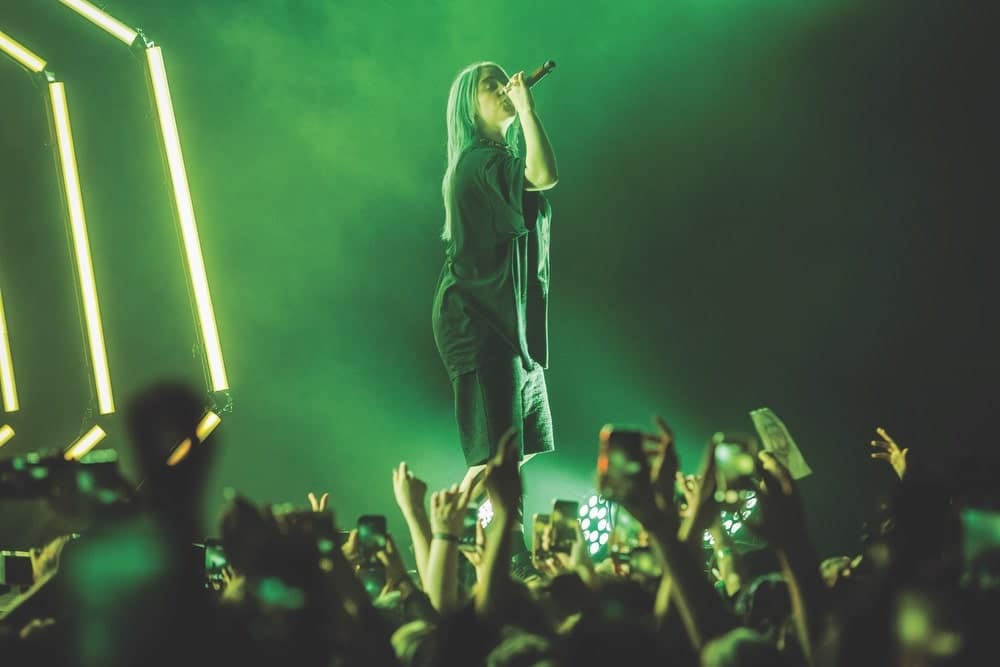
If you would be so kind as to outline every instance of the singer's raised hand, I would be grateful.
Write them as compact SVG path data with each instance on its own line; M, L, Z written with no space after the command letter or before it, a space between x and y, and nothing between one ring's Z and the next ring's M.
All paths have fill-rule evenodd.
M525 83L524 78L524 72L522 71L513 75L510 79L506 88L508 97L510 98L518 114L526 114L531 113L534 109L534 100L529 88Z

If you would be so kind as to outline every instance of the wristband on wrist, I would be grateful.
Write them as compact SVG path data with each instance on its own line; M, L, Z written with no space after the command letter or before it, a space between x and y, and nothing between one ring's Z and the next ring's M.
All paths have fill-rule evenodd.
M441 532L434 532L433 535L433 539L456 543L460 542L458 536L449 533Z

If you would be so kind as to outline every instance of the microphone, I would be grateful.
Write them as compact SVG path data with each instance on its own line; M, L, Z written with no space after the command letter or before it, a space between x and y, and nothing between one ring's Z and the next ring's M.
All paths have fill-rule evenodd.
M551 72L555 68L556 64L553 60L548 60L530 75L524 78L524 82L526 87L530 88ZM509 93L510 87L510 82L505 87L505 91Z

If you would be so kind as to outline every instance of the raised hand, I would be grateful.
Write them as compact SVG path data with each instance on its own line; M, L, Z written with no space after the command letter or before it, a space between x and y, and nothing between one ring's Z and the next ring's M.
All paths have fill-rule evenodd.
M323 493L321 497L317 498L313 492L309 492L307 496L312 511L317 512L325 511L327 507L329 497L329 493Z
M534 108L534 102L532 94L524 81L524 72L522 71L514 74L510 79L505 89L508 96L519 114L530 113Z
M384 595L392 592L398 589L400 585L409 581L409 576L398 550L391 535L387 535L385 547L376 552L375 556L385 569L385 586L381 594Z
M557 576L567 572L577 572L585 582L591 580L594 573L594 565L588 550L588 546L578 522L575 522L575 534L573 542L568 553L552 550L551 547L554 542L554 527L550 523L542 532L542 545L545 555L545 559L539 559L535 566L538 570L551 577Z
M765 539L776 549L789 589L797 635L808 664L812 664L813 646L821 631L821 619L825 616L827 600L816 556L807 534L803 507L796 487L788 470L768 451L759 452L759 472L763 482L759 498L758 520L749 522L747 526Z
M519 470L519 448L517 440L517 431L511 427L501 439L495 456L490 460L485 471L484 484L492 504L495 515L516 516L523 492L522 482Z
M472 494L471 485L462 491L457 483L448 488L435 492L431 495L430 504L431 508L429 521L433 536L429 550L425 588L433 606L439 611L446 612L456 608L458 604L457 547L463 527L466 510Z
M427 583L428 563L431 539L431 529L425 501L427 490L427 483L416 477L405 462L401 462L392 472L392 483L394 496L407 525L413 547L413 551L418 573L422 582Z
M475 544L470 547L464 546L460 548L461 552L468 561L476 570L478 580L481 568L483 563L486 541L485 532L481 522L477 518L475 532Z
M700 545L703 533L719 518L719 504L715 497L717 485L716 478L716 463L715 452L718 442L713 438L706 447L700 470L696 475L684 477L681 485L688 508L684 513L685 520L681 529L681 538L693 544Z
M664 419L659 416L655 416L654 421L659 432L657 436L646 436L647 440L654 442L657 448L652 462L650 471L652 487L658 506L665 511L674 511L674 492L676 477L679 466L679 461L676 450L673 432Z
M761 491L758 495L760 506L759 519L755 522L750 522L747 526L778 549L783 550L800 545L806 537L804 512L800 497L789 472L770 452L762 451L759 455L759 471L763 480Z
M907 465L906 458L908 452L908 448L900 448L893 438L888 434L884 428L878 427L875 431L882 440L872 440L870 444L876 450L871 454L871 458L889 462L899 479L902 480L906 472Z
M425 510L425 500L428 488L426 482L416 477L405 462L401 462L398 467L393 469L392 478L394 495L397 503L405 517L408 517Z
M355 568L361 565L362 561L362 557L357 530L352 528L347 539L342 546L342 552L345 558L350 565Z
M678 471L675 477L677 486L681 491L684 497L683 504L678 507L678 513L680 517L685 518L693 515L698 503L699 491L702 480L698 475L686 475Z
M457 483L448 488L435 492L431 495L430 525L434 534L444 534L458 538L463 530L465 512L471 499L472 487L467 487L463 492Z

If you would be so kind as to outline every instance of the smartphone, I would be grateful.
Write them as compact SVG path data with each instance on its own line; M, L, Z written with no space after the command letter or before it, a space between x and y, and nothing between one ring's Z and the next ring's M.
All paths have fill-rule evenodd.
M27 551L6 551L0 551L0 585L28 587L34 585L34 573L31 561L31 554Z
M727 434L717 433L713 438L715 445L714 459L716 479L716 499L723 509L732 510L741 507L750 495L758 490L757 456L760 449L759 445L753 437L742 434Z
M220 539L212 538L206 538L204 545L204 577L205 587L212 590L221 590L224 584L223 579L223 571L228 567L229 563Z
M579 523L579 502L562 500L553 500L553 505L550 518L550 522L553 527L553 538L552 551L569 554L577 538L576 529Z
M361 515L357 520L358 545L362 561L367 563L378 562L374 554L385 548L387 537L387 524L385 515Z
M618 505L615 510L611 533L608 543L609 552L617 552L627 554L634 548L648 545L648 537L642 525L626 510Z
M597 487L600 494L613 502L622 502L628 498L636 481L649 476L649 463L644 446L645 438L640 430L616 428L612 425L606 425L601 430L599 436L599 449L597 461Z
M532 531L531 556L533 561L540 560L545 560L548 556L548 551L543 543L543 533L550 523L550 515L537 513L532 516Z
M479 520L478 512L479 508L470 506L466 508L463 523L463 527L459 541L459 548L466 550L474 550L476 547L476 525Z

